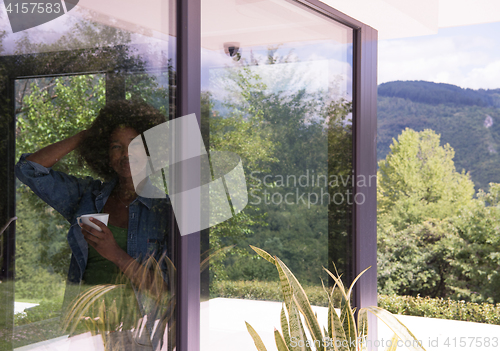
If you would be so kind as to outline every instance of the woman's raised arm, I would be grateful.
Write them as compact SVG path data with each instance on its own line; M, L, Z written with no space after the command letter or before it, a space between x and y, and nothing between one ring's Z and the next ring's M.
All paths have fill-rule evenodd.
M47 168L51 168L53 166L63 157L75 149L85 137L87 131L85 130L63 140L47 146L28 156L26 160L32 161L41 165Z

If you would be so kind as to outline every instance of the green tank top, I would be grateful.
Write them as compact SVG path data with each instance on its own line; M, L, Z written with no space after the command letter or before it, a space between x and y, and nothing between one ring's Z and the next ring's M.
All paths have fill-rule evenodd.
M87 266L83 275L83 283L87 285L112 284L116 283L116 280L120 272L119 268L115 264L101 256L93 247L89 245ZM111 231L119 247L126 251L127 251L127 241L128 229L117 227L109 224L108 227Z
M128 330L135 327L137 322L142 316L138 305L136 296L128 279L124 274L120 274L119 268L113 263L103 258L94 248L89 245L87 266L83 276L82 282L87 288L91 288L96 285L107 284L119 284L121 288L110 290L100 299L92 304L85 315L94 319L101 316L101 309L103 306L107 317L108 328L112 331L121 328ZM119 247L126 251L128 230L127 228L120 228L112 225L108 225Z

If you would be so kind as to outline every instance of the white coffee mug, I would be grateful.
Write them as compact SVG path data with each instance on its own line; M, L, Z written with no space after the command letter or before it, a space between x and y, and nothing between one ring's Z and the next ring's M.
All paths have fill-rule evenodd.
M77 223L81 226L82 222L87 225L99 231L101 231L100 227L90 221L91 217L96 219L102 222L107 226L108 221L109 217L109 214L103 213L96 213L94 214L88 214L77 217Z

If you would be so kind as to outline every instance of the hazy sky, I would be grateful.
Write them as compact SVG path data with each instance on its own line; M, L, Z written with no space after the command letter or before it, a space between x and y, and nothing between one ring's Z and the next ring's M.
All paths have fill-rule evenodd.
M442 29L435 35L401 39L383 40L379 41L378 70L378 83L382 83L396 80L423 80L435 82L453 84L465 88L480 89L493 89L500 88L500 22Z

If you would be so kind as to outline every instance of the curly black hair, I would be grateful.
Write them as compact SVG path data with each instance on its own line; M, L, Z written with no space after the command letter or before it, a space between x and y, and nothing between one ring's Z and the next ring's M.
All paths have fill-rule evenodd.
M167 117L151 106L141 101L117 100L108 103L103 107L87 132L84 138L78 146L77 151L81 158L97 175L105 180L109 180L116 177L116 173L110 165L109 154L109 147L110 137L114 130L119 127L129 127L134 129L140 134L157 125L167 121Z

